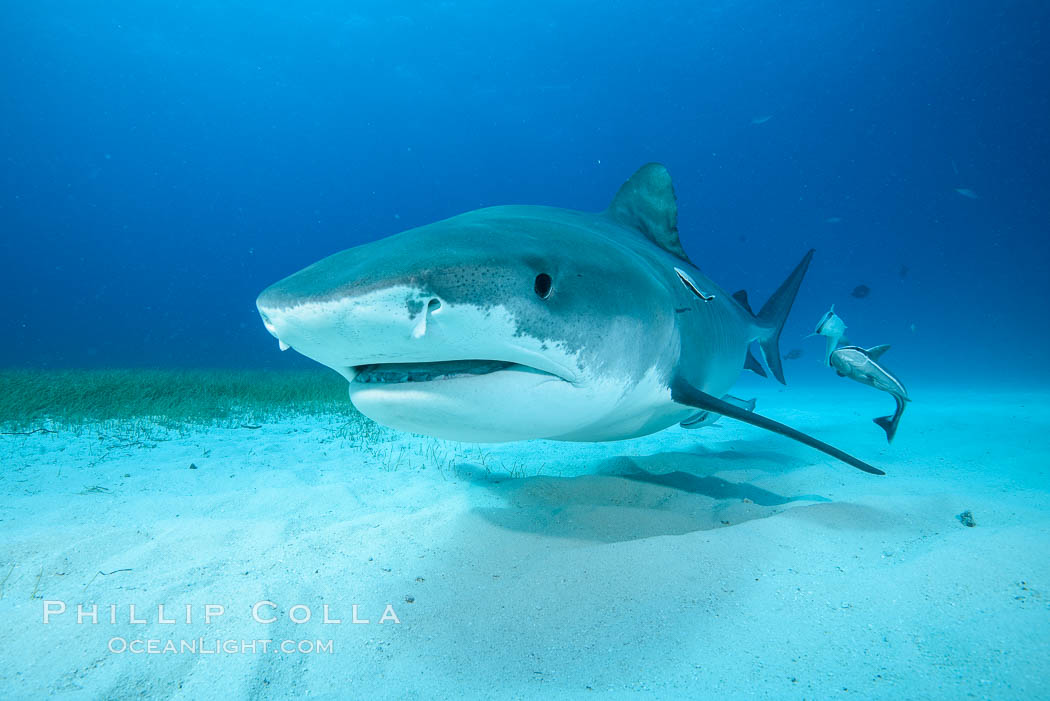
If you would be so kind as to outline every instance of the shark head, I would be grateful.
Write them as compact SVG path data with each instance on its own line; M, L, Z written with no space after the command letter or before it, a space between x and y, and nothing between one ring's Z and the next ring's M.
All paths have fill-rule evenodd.
M650 420L645 411L617 412L627 400L638 407L637 394L653 391L644 381L662 370L652 344L673 349L676 337L672 305L655 303L667 283L652 275L643 257L625 252L623 243L602 233L616 224L600 215L543 207L513 206L477 210L334 254L268 287L256 300L264 325L279 343L339 372L350 382L350 400L364 415L393 428L456 440L492 442L533 438L566 438L586 434L614 414L619 432Z

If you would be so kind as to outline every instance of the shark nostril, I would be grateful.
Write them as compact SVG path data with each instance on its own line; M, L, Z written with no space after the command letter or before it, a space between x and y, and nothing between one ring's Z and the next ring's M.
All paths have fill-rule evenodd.
M260 310L260 315L263 322L264 326L269 333L276 338L278 337L274 324L266 313Z
M413 338L421 338L426 334L427 326L427 322L431 315L439 310L442 306L441 301L437 298L431 298L427 304L425 313L418 316L418 320L413 327L411 334Z

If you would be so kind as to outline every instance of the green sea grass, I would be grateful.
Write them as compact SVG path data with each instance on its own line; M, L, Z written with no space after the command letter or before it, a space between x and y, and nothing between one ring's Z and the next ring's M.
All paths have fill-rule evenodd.
M338 415L354 421L367 421L353 407L348 398L345 380L333 373L319 370L294 371L170 369L42 370L30 369L0 369L0 425L4 432L24 432L42 429L68 428L93 424L147 421L166 428L226 425L252 425L302 415Z

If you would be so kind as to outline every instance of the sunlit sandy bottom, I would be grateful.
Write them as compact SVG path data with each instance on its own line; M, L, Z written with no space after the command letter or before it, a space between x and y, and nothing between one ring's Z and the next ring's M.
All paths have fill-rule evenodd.
M1050 394L1043 392L955 392L918 387L892 448L870 418L887 413L887 397L860 392L844 397L796 388L776 390L758 391L759 410L853 452L888 471L885 478L866 475L777 436L727 422L696 431L677 429L634 441L593 446L536 442L488 446L454 444L382 430L362 420L322 413L182 429L139 421L52 429L0 440L0 697L125 698L147 696L224 700L254 697L403 698L562 696L649 691L664 697L717 698L1035 698L1050 695ZM956 516L970 510L977 526L967 527Z

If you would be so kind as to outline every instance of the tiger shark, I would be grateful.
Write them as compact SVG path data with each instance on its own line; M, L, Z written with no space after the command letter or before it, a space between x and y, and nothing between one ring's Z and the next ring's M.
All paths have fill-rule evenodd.
M346 377L352 404L365 415L391 428L459 441L498 442L531 439L596 442L643 436L706 414L730 417L786 436L872 474L884 472L826 443L723 398L745 367L765 374L749 348L756 340L772 376L785 382L777 341L814 252L810 251L756 315L743 291L730 296L690 261L678 237L676 199L670 175L663 165L651 163L638 170L619 190L606 210L598 213L529 205L498 206L475 210L336 253L266 288L256 302L264 325L284 350L291 348Z

